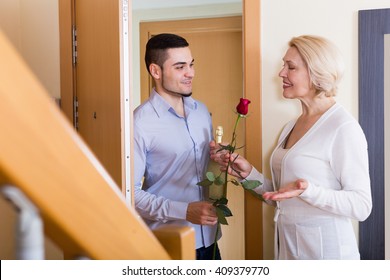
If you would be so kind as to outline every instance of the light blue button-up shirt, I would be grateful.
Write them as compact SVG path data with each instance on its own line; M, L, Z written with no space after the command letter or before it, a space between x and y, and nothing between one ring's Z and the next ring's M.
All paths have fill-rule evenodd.
M198 201L205 200L205 191L196 183L203 179L209 159L209 143L212 138L212 125L209 112L204 104L189 97L183 98L186 118L179 116L175 111L158 93L153 90L149 99L138 107L134 112L134 165L135 203L136 209L152 230L163 224L185 225L192 226L196 233L196 248L213 245L216 230L216 226L203 226L193 224L185 220L188 203Z

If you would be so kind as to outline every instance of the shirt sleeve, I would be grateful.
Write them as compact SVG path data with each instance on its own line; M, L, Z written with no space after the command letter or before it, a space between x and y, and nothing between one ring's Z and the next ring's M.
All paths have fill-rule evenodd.
M312 205L332 213L349 217L361 221L365 220L370 214L372 207L368 160L367 143L363 131L357 122L348 122L337 129L331 145L330 154L331 161L330 165L342 188L338 190L333 189L328 186L321 186L309 182L308 188L300 195L301 198Z
M170 220L185 220L187 211L188 203L184 202L174 201L150 193L142 190L142 183L146 168L146 162L147 146L145 139L142 135L142 128L138 127L134 124L135 129L134 130L134 186L135 208L140 215L144 218L150 220L164 222L164 223Z

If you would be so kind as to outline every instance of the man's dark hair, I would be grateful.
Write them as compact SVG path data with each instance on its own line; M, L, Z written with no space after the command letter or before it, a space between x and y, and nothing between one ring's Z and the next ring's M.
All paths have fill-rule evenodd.
M162 68L164 63L167 58L167 49L188 47L189 45L187 41L183 37L173 34L166 33L162 33L154 36L147 41L145 56L145 61L147 69L150 74L149 69L150 64L154 63L158 65Z

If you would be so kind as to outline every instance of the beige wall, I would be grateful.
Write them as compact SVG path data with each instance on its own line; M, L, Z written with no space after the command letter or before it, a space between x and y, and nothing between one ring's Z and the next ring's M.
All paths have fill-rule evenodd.
M262 36L263 84L262 88L263 96L263 143L264 165L263 170L269 175L269 157L281 128L286 122L300 113L299 102L283 100L281 96L281 83L277 75L282 65L282 58L287 47L286 44L291 37L303 34L315 34L327 37L337 44L343 54L346 66L346 72L339 89L338 101L358 119L358 10L390 7L390 2L386 0L319 0L315 1L309 0L297 0L293 1L283 0L262 1ZM269 259L273 258L273 232L273 209L266 206L263 211L265 216L264 223L265 232L264 239L264 258ZM357 232L357 223L355 227Z

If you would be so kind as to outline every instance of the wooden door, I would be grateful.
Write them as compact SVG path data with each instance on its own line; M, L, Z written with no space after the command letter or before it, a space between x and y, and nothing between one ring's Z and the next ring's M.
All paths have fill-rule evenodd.
M154 22L140 23L141 62L144 56L146 42L153 35L165 32L173 33L183 36L189 43L195 62L195 76L193 84L193 97L206 104L212 116L214 129L219 125L223 126L224 132L224 141L230 141L236 117L235 108L243 94L242 38L242 19L240 15L233 17ZM232 210L233 216L228 218L229 226L222 226L223 238L218 242L223 259L245 259L244 191L241 189L229 184L228 189L229 208ZM141 63L141 101L147 100L152 87L152 82L143 63ZM244 121L238 126L238 146L244 145L245 141Z
M120 95L120 50L119 1L74 0L74 23L77 31L77 60L75 68L75 95L78 105L78 131L115 181L120 187L121 183L121 118Z

